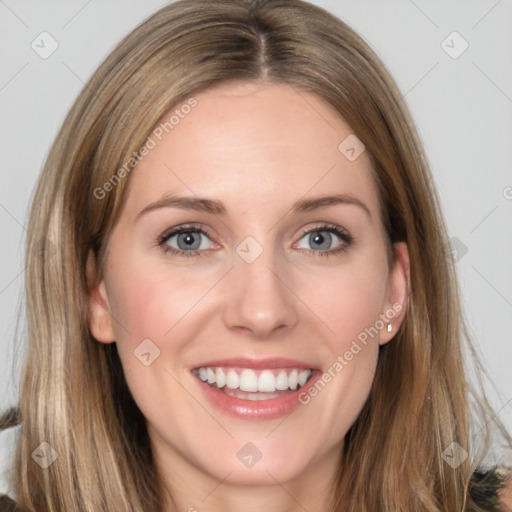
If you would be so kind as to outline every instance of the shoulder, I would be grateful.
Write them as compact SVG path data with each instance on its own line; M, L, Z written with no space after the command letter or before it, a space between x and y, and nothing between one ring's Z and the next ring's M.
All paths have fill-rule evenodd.
M16 503L10 498L6 495L1 493L0 498L0 512L15 512L16 508Z
M484 510L490 512L512 512L512 473L510 468L494 467L489 469L477 468L473 474L470 482L469 491L474 503L479 507L478 510Z

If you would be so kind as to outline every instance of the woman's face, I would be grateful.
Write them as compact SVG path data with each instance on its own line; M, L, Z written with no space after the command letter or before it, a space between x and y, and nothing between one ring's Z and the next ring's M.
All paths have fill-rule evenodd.
M404 244L396 244L397 261L390 267L386 258L385 235L379 214L379 203L368 156L346 123L325 103L310 93L282 84L228 83L195 95L196 106L179 110L179 121L153 133L154 146L130 174L131 184L119 219L110 236L102 283L95 282L95 260L89 259L91 331L100 342L116 342L130 391L145 417L158 465L177 482L193 474L234 483L273 484L315 474L323 478L334 473L345 435L367 399L374 376L379 346L391 340L403 317L407 285L407 254ZM184 227L190 232L174 233Z

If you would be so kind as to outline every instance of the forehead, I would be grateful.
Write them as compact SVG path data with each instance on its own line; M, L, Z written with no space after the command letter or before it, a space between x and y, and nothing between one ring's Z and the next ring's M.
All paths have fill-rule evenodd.
M262 84L251 82L225 83L192 96L197 104L192 108L181 109L180 103L162 117L160 126L150 135L155 145L132 172L127 203L137 209L166 193L207 196L222 198L229 207L230 201L245 205L249 208L268 204L292 202L305 195L316 195L336 192L356 195L365 200L370 208L377 209L378 202L368 155L364 151L356 160L350 161L338 146L352 134L350 127L333 108L311 92L300 91L286 84Z

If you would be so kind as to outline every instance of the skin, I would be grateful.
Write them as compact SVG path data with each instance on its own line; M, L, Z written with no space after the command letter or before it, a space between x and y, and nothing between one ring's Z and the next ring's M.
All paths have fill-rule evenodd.
M88 263L91 332L100 343L116 342L130 390L145 417L158 468L181 510L261 511L326 510L344 436L359 414L372 386L379 346L391 341L402 321L407 299L409 265L406 245L395 244L396 262L390 266L386 258L385 235L379 213L379 200L366 151L351 163L337 148L352 131L336 112L312 93L298 92L286 84L226 83L194 96L199 104L132 170L130 187L119 220L109 238L103 280L98 283L96 263L91 253ZM229 417L205 400L190 369L205 361L236 356L257 358L286 357L309 362L313 368L328 369L365 328L372 326L394 303L404 306L392 321L392 332L383 329L306 405L301 405L285 418L251 421ZM157 240L169 228L193 222L208 231L208 238L196 233L201 240L202 255L186 258L164 252ZM224 202L226 215L162 207L136 218L143 209L166 194L212 198ZM347 250L322 256L305 232L323 222L339 225L354 237ZM295 214L289 209L297 199L348 193L365 204L369 212L354 204L340 204ZM146 367L132 353L148 337L161 351L158 359ZM235 250L247 236L253 237L264 250L254 262L246 263ZM253 468L246 468L236 454L250 440L263 455ZM333 235L328 251L347 244ZM166 243L179 249L177 236Z

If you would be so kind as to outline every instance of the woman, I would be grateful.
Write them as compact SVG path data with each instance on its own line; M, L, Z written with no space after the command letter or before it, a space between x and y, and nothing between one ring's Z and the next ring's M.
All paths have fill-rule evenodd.
M18 511L264 510L406 511L506 510L505 472L479 467L481 458L470 438L469 389L461 360L462 325L455 279L445 230L429 171L400 93L375 55L350 28L326 12L301 1L235 2L185 0L166 6L128 35L93 75L69 113L51 151L34 197L28 236L26 291L30 346L17 411L5 416L4 425L22 424L12 481ZM492 413L482 404L482 418L490 420Z

